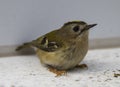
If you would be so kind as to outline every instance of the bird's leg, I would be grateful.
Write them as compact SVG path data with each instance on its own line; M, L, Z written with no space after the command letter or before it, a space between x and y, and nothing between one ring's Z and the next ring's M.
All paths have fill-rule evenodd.
M56 74L56 77L64 75L67 75L67 71L63 70L58 70L52 67L50 67L48 68L50 72L52 72Z
M87 68L88 70L88 66L85 64L81 64L74 67L78 68L82 68L80 69Z

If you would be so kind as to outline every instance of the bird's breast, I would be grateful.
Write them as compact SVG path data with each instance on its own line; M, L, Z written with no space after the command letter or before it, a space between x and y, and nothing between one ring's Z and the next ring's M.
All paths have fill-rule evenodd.
M37 54L42 64L50 65L58 69L69 69L74 67L82 61L86 54L88 50L88 39L86 38L82 38L85 40L79 40L68 46L66 47L68 48L62 48L56 51L52 52L47 52L39 49L37 50Z

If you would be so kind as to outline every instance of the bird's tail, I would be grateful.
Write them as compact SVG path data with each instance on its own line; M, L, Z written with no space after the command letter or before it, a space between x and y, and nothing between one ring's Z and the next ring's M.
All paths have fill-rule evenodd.
M17 47L16 50L17 51L18 51L25 48L32 46L31 42L27 42L29 43L25 43L22 45Z

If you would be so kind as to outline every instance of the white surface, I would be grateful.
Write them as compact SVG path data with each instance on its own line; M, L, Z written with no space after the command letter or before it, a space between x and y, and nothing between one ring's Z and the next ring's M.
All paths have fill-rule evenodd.
M119 30L120 24L120 0L0 0L0 46L3 45L13 45L20 44L24 42L30 41L54 29L61 27L63 24L64 23L71 20L83 20L87 22L88 23L98 23L98 24L95 28L91 30L90 37L91 39L96 38L103 38L120 37L120 28Z
M76 69L72 70L67 73L67 76L55 77L55 74L52 73L47 70L48 69L42 66L41 65L38 59L35 55L27 56L18 56L10 57L0 58L0 87L120 87L120 77L116 78L115 76L114 78L114 73L120 73L120 48L115 48L113 49L93 50L89 51L86 57L82 63L84 63L88 65L88 69Z

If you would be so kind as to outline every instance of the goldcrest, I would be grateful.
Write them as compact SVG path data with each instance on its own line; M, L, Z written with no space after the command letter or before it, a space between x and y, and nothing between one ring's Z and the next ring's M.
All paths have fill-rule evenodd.
M42 64L47 65L58 70L67 70L73 68L79 64L84 58L88 50L88 37L89 29L97 25L98 24L87 24L86 22L82 21L71 21L66 23L62 26L62 27L56 30L50 32L38 38L37 39L27 43L25 43L21 46L20 46L16 49L17 51L23 49L21 48L29 47L33 47L37 48L36 53L40 60Z

